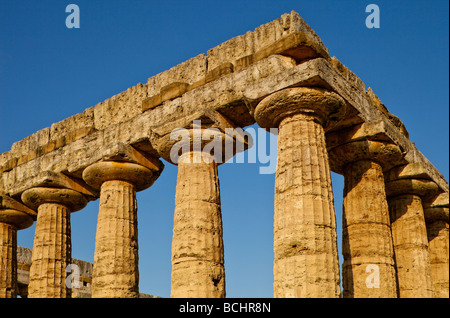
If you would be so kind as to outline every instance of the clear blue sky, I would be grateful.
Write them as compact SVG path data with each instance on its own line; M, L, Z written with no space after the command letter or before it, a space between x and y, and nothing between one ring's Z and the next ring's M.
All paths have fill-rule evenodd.
M447 0L421 1L301 1L111 1L87 1L83 0L61 1L24 1L2 0L0 4L0 153L8 151L12 143L96 104L154 75L201 53L231 38L242 34L293 10L297 11L316 32L330 50L330 55L335 56L371 87L392 113L400 117L410 132L410 138L448 180L449 174L449 33L449 9ZM219 168L223 214L227 297L272 297L272 272L273 252L272 243L274 175L259 175L258 164L225 164ZM154 186L138 194L139 216L140 292L166 297L170 296L171 244L176 176L176 167L166 163L166 169ZM72 215L73 258L93 261L98 200L83 210ZM368 29L365 25L365 6L371 3L379 4L381 14L381 29ZM81 12L81 29L67 29L65 7L71 3L78 4ZM341 227L342 177L332 174L339 231ZM35 225L18 234L19 245L32 248Z

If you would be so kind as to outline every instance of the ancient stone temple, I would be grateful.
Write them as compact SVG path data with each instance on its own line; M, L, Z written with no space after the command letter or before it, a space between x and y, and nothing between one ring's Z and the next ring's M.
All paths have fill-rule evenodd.
M331 56L321 40L297 13L292 12L198 55L123 92L13 144L10 151L0 155L0 297L60 298L79 297L80 291L76 292L66 285L66 267L73 263L71 252L71 214L81 210L91 201L99 199L99 205L94 262L84 277L91 297L139 297L137 213L137 191L152 191L151 185L164 177L164 162L178 166L173 231L171 297L225 297L225 273L221 202L218 167L229 156L248 149L248 141L229 131L256 123L266 130L276 128L278 132L278 159L275 179L274 208L274 297L331 297L449 297L449 189L447 181L408 138L408 133L400 119L390 113L374 92L336 58ZM343 175L345 180L342 237L337 236L331 172ZM26 262L21 261L21 249L17 245L17 235L36 221L34 246ZM211 140L220 140L214 146L245 144L231 153L212 152ZM171 138L173 131L181 131L186 138L173 157L173 150L178 140ZM342 240L343 264L339 264L337 240ZM26 263L27 281L21 283L20 276Z

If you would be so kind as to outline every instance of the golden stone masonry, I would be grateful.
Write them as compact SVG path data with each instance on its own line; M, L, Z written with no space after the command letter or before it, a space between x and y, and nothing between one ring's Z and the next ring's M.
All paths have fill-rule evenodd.
M172 162L169 155L174 142L169 135L177 128L215 131L217 136L236 143L236 136L227 135L227 128L242 128L256 123L264 129L278 128L278 160L275 178L274 217L274 297L317 298L361 297L372 298L449 297L449 188L446 180L409 139L405 126L358 77L330 54L319 37L295 11L240 36L231 39L156 76L100 103L13 144L10 151L0 154L0 297L60 298L79 297L123 298L146 297L139 292L137 213L136 193L150 188L163 173L162 159L178 166L172 248L171 297L225 298L225 273L221 202L218 169L220 162L203 146L180 153L178 162ZM100 200L97 225L94 264L71 259L71 214L83 209L88 201ZM343 175L345 180L342 233L343 264L339 264L331 171ZM17 247L18 231L30 227L35 221L36 227L33 250ZM66 266L76 262L82 269L80 287L68 288Z

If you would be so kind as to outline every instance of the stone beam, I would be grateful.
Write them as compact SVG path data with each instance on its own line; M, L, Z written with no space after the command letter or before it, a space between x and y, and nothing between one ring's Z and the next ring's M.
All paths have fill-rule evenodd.
M206 108L215 110L225 115L239 107L241 113L247 111L247 117L252 111L252 105L266 96L276 91L289 87L304 85L310 85L332 87L356 110L356 120L351 121L346 124L351 126L359 121L376 122L375 126L389 139L400 146L405 152L405 159L409 162L425 162L430 176L444 191L448 191L448 184L441 175L432 165L414 146L408 139L382 112L372 105L368 97L348 83L338 71L325 59L315 59L296 66L290 57L271 56L237 72L229 74L194 90L187 92L181 97L167 102L151 111L142 113L127 121L110 126L101 131L96 131L69 144L26 162L8 171L3 171L2 178L5 193L17 193L15 186L17 179L23 179L24 174L33 176L39 172L51 168L59 172L65 170L76 175L85 167L100 159L96 149L105 147L105 143L115 140L128 144L142 144L152 152L152 145L148 141L153 131L162 136L176 128L183 127L182 123L191 121L197 115L199 103ZM254 123L249 120L243 120L238 126L244 126ZM230 119L236 124L236 120Z
M318 56L329 57L327 49L321 40L297 13L293 11L289 14L285 14L280 18L260 26L253 31L233 38L209 50L207 55L201 54L154 76L148 79L147 83L140 83L80 113L70 117L41 130L36 133L13 144L10 152L0 155L0 172L8 171L21 164L71 143L97 131L103 130L110 126L127 121L140 114L143 101L160 96L170 101L187 91L199 87L244 67L258 62L262 59L274 54L281 54L292 57L298 62ZM247 116L247 120L252 117Z

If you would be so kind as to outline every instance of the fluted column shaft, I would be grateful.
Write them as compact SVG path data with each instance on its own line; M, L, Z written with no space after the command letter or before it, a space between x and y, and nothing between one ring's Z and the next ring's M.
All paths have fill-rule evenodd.
M428 298L432 297L432 286L430 260L428 250L428 241L422 203L420 196L413 194L406 194L393 197L389 199L389 204L393 241L398 278L399 294L400 298Z
M343 279L344 297L366 298L371 297L382 297L393 298L397 297L397 290L394 258L388 206L386 199L384 180L382 167L378 163L368 160L360 160L346 165L344 169L344 180L345 184L344 191L343 216ZM374 277L368 277L373 271ZM373 264L377 267L372 268Z
M256 107L254 113L256 122L263 128L278 128L278 159L275 179L274 216L274 297L325 298L340 297L340 285L335 213L333 199L329 161L325 140L325 128L329 128L341 118L346 109L345 102L339 95L320 88L297 87L278 91L263 99Z
M1 260L0 269L0 298L16 298L18 293L17 284L17 228L10 224L0 222L0 262Z
M427 222L428 245L430 260L433 295L434 298L449 298L449 223L443 220L435 220L428 223Z
M383 171L396 165L402 158L402 150L394 144L386 141L372 140L370 127L363 124L358 127L328 134L330 160L333 171L344 175L343 229L342 250L344 260L343 269L343 293L345 298L397 298L397 290L393 244L390 226L389 212ZM354 131L363 131L366 135L357 135Z
M23 229L27 228L33 224L36 216L36 212L7 196L0 196L0 298L16 298L19 293L17 282L17 231Z
M32 256L32 263L30 269L30 282L28 288L28 298L71 298L71 291L66 285L66 277L67 279L66 266L72 263L71 254L71 243L70 212L66 206L53 203L48 203L39 205Z
M224 251L222 235L222 221L220 201L220 191L217 164L209 154L198 152L188 152L180 156L178 163L178 172L176 192L173 235L172 250L172 272L171 297L206 298L218 298L225 297L225 284Z
M87 167L83 172L83 178L89 185L100 190L100 200L97 227L92 284L92 298L139 298L139 292L138 226L136 192L148 188L154 181L159 174L154 174L150 168L140 164L128 162L102 161Z
M425 200L423 205L428 239L428 248L430 259L431 274L433 290L433 298L449 298L449 192L443 192L429 200Z
M139 290L138 289L139 273L138 266L138 238L136 192L134 185L126 181L114 180L103 182L101 189L96 238L96 243L93 274L92 297L138 297Z
M302 114L298 114L283 119L279 126L278 161L275 182L274 243L274 297L339 297L340 292L339 281L339 269L337 249L335 214L329 166L323 127L313 116Z
M70 213L80 210L86 206L87 200L84 195L74 190L63 188L55 188L37 187L26 190L22 195L22 201L27 205L37 210L37 218L32 256L32 263L30 269L30 280L28 288L28 298L71 298L71 292L70 285L66 284L67 275L66 268L71 262L71 236Z

